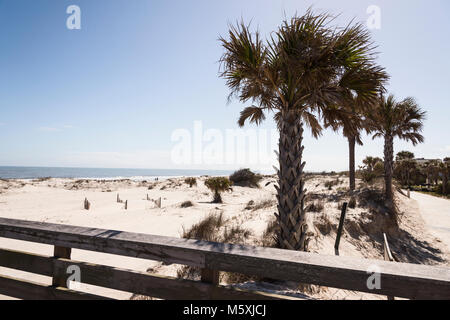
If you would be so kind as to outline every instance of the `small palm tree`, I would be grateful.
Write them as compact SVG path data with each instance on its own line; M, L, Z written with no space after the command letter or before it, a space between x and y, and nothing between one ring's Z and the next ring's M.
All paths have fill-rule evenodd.
M225 191L230 191L231 189L232 183L228 178L224 177L212 177L214 178L209 178L205 181L205 185L214 193L213 203L222 203L221 193Z
M278 245L283 249L307 250L307 227L304 206L306 192L304 188L303 135L305 124L311 131L313 136L317 138L321 133L322 127L319 121L320 114L329 106L346 105L351 94L355 94L363 104L370 105L377 96L380 89L380 82L387 77L383 69L375 64L369 32L362 24L351 25L340 29L330 27L329 22L333 17L326 14L315 14L309 9L305 15L284 21L275 33L266 41L262 41L258 32L250 32L249 27L243 23L230 27L228 39L219 38L225 51L221 59L222 75L231 91L229 98L236 97L242 102L251 102L252 106L245 108L241 113L238 123L241 127L248 121L259 125L266 117L265 112L273 112L280 133L278 157L279 161L277 194L278 202L278 214L276 214L279 232L277 236Z
M409 160L413 160L415 157L414 153L413 153L409 151L401 151L397 153L396 157L396 161Z
M386 205L393 211L394 207L392 185L394 153L394 138L396 137L410 142L414 145L424 142L424 138L421 133L426 114L421 110L414 99L409 97L400 102L396 101L393 95L390 95L386 98L381 96L377 106L372 112L367 114L370 128L374 133L373 138L380 137L384 137L384 167L385 189Z

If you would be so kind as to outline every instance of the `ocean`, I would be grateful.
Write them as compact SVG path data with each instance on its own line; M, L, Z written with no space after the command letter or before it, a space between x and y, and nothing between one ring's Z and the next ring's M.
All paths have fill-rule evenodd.
M173 169L134 169L112 168L81 168L59 167L26 167L4 166L0 166L0 178L5 179L32 179L48 177L55 178L68 178L91 179L123 179L142 180L155 178L159 178L187 176L195 176L208 175L212 176L229 175L232 171L222 170L195 170Z

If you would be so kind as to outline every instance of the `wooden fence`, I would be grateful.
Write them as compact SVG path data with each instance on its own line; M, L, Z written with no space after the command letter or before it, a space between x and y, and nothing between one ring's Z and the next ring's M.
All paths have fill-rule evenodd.
M450 268L389 262L381 260L366 260L277 249L209 242L110 230L0 218L0 237L54 245L54 257L4 249L0 249L0 266L53 277L53 285L49 286L20 279L0 275L0 294L23 299L105 299L101 297L72 290L66 288L67 271L70 266L77 266L81 272L81 282L88 284L164 299L279 299L290 298L259 292L252 292L218 285L218 271L228 271L274 279L295 281L301 283L325 286L383 295L417 299L450 299ZM72 248L159 261L170 264L174 263L202 268L202 281L193 281L71 260L70 257ZM368 289L367 282L375 265L380 272L381 289Z

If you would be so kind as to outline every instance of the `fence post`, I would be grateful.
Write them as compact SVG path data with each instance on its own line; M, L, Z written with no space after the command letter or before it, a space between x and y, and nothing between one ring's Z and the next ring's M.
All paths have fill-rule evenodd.
M384 246L384 257L385 261L395 261L390 250L390 249L386 234L384 233L383 232ZM390 300L395 300L395 297L391 296L387 296L387 299Z
M55 268L54 268L52 281L52 285L58 287L62 287L67 288L66 278L66 273L62 270ZM71 248L56 246L54 246L54 258L59 258L70 259L71 257Z
M344 221L348 203L346 202L344 202L342 207L340 219L338 228L337 233L335 244L335 254L338 255L339 255L339 248L340 240L343 228Z
M217 286L219 285L219 271L210 269L203 268L202 270L201 268L201 281L207 283ZM211 291L210 294L210 299L214 299L213 295L213 291Z

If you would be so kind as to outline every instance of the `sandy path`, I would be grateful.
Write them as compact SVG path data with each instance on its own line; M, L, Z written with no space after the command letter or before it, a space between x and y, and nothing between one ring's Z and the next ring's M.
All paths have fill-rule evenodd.
M450 200L442 198L431 196L416 192L411 192L411 198L417 201L418 205L419 205L420 213L431 232L445 243L450 250Z

